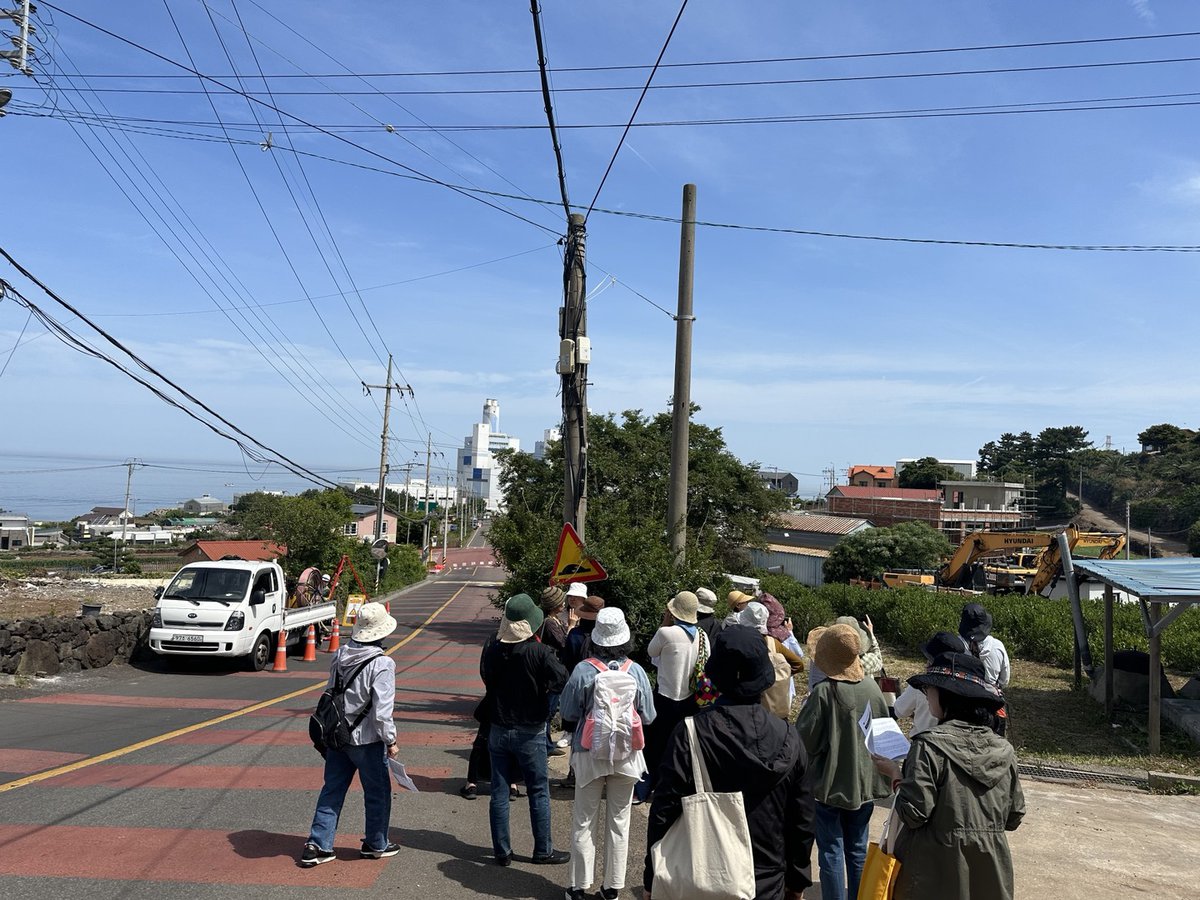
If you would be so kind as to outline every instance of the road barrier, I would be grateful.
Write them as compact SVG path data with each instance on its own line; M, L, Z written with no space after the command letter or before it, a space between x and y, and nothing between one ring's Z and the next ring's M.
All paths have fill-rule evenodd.
M275 672L287 672L287 666L286 659L287 655L286 638L286 632L283 630L279 630L277 646L273 670Z
M332 630L330 635L326 652L332 653L340 649L340 629L337 617L333 621Z
M303 661L316 661L316 642L315 625L310 624L307 629Z

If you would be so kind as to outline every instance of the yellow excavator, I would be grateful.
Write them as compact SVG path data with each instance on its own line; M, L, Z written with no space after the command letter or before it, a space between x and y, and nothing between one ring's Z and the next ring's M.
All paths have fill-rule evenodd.
M1068 542L1072 551L1078 548L1099 548L1098 558L1104 560L1116 558L1126 545L1126 536L1120 533L1080 532L1068 527ZM1056 540L1042 552L1037 570L1027 584L1026 594L1040 594L1049 587L1051 591L1063 573L1060 547Z

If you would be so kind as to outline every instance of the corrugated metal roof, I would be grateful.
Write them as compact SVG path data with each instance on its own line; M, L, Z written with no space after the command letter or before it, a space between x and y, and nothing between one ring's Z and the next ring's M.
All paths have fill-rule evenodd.
M1163 599L1200 600L1200 558L1179 558L1144 560L1098 560L1074 558L1072 562L1075 568L1098 578L1144 600Z
M813 548L797 547L789 545L768 544L766 549L773 552L811 557L826 558L829 556L829 551L821 549Z
M793 531L828 534L849 534L869 524L866 519L860 518L800 513L782 513L777 515L777 524L773 523L771 527Z

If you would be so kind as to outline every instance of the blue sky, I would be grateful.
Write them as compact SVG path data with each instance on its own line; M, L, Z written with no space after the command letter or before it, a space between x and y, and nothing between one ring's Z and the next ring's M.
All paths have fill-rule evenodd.
M380 383L389 350L417 395L393 414L394 465L411 461L429 433L450 457L489 396L501 400L502 425L529 447L560 415L556 375L562 208L497 199L542 229L441 186L395 177L399 163L454 184L546 199L558 198L549 138L543 129L403 131L420 121L443 128L545 124L537 93L432 94L428 91L536 89L536 74L270 80L277 107L342 136L285 132L274 113L214 86L212 103L236 140L272 142L273 149L186 138L222 136L196 78L146 79L183 71L42 5L43 41L37 80L0 76L15 98L0 126L7 210L0 245L88 316L245 431L323 475L369 474L378 462L379 407L358 382ZM822 470L927 455L967 459L1002 432L1079 424L1099 443L1132 450L1139 431L1160 421L1195 427L1196 254L1076 252L878 242L700 227L697 237L693 399L741 458L800 473L802 493L818 492ZM700 220L865 235L1044 244L1197 245L1200 169L1194 106L1160 108L632 129L596 207L677 217L682 183L697 183ZM301 482L244 461L239 451L102 363L70 350L43 331L15 302L0 302L0 375L0 507L62 517L123 497L125 468L84 469L134 458L179 468L137 471L138 509L168 504L205 490L224 497L259 486L300 488ZM659 70L655 85L858 77L856 81L650 90L639 122L830 114L1156 97L1122 103L1185 103L1198 61L1044 71L861 80L870 76L1200 57L1200 36L1099 44ZM663 61L674 63L876 53L1200 31L1200 10L1191 5L1109 0L1087 4L1015 2L830 4L691 0ZM237 7L268 75L532 69L537 57L525 2L329 3L261 0ZM674 323L627 287L674 310L679 226L595 211L588 220L592 411L664 410L672 388ZM546 3L543 14L551 68L650 64L679 7L676 2ZM63 8L170 58L237 85L201 0L170 0L186 49L162 4L61 3ZM553 73L555 111L563 126L625 122L638 91L570 91L595 86L641 87L646 70ZM621 129L565 128L561 136L572 203L589 204ZM245 89L267 96L229 0L206 0ZM170 120L179 136L106 132L63 120L89 105L130 128L139 120ZM204 266L190 260L135 187L171 195L171 224L195 229ZM48 310L54 304L2 262L0 275ZM93 153L112 171L141 173L123 196ZM291 153L289 148L386 171L378 172ZM216 304L261 307L222 315ZM159 235L189 261L190 275ZM373 89L418 92L385 98Z

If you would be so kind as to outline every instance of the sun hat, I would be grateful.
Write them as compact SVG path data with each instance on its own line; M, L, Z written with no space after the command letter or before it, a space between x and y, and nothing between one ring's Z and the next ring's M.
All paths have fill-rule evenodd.
M785 624L787 613L776 597L764 591L756 602L760 603L768 610L767 633L782 643L791 635L791 631Z
M569 586L566 594L567 598L576 597L582 598L588 595L587 587L585 583L581 582L572 582Z
M382 604L375 602L370 602L360 607L355 620L355 625L351 636L352 640L362 643L370 643L381 640L391 634L397 627L397 620L391 616Z
M695 593L698 601L697 612L704 615L712 615L714 612L714 607L717 600L715 593L706 587L696 588Z
M623 612L617 607L606 607L598 611L596 619L596 624L591 634L591 640L594 645L602 647L614 647L630 642L631 634Z
M604 599L597 595L572 596L568 595L569 603L579 619L584 620L594 621L599 611L606 606Z
M739 611L747 603L755 599L752 595L743 592L739 590L733 590L727 596L727 602L732 608Z
M859 655L859 636L851 625L837 623L827 628L818 640L814 656L816 666L831 680L855 682L862 680L865 675Z
M566 595L562 589L556 586L552 585L542 590L540 597L540 606L544 613L548 614L552 614L563 608L566 602Z
M982 661L968 653L951 652L938 655L928 666L926 672L908 678L908 684L921 688L934 687L962 697L971 699L997 710L1005 700L1001 691L986 680L986 671Z
M737 626L723 629L714 638L711 654L705 666L705 671L722 697L727 699L757 701L763 692L775 682L775 673L768 656L766 645L759 634L750 628Z
M929 662L938 656L947 653L961 653L967 650L961 637L955 634L943 631L938 631L919 648Z
M806 638L806 652L809 657L815 657L816 647L820 638L827 629L827 626L817 626L810 630Z
M738 624L756 629L761 634L767 634L767 623L769 614L767 608L757 601L751 601L738 615Z
M867 652L870 646L870 635L854 616L842 616L835 619L835 624L847 625L854 628L859 637L860 644L859 655Z
M964 639L978 641L989 635L992 629L992 617L982 605L977 603L969 603L962 610L958 632Z
M696 624L697 620L698 597L690 591L679 591L667 604L667 609L676 620L688 624Z
M502 643L519 643L530 638L541 626L544 620L544 615L542 611L527 594L516 594L506 602L497 633L498 640Z

